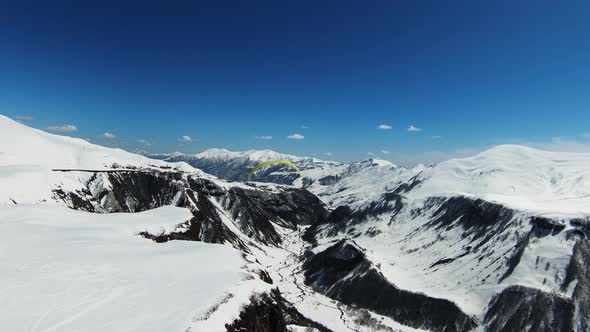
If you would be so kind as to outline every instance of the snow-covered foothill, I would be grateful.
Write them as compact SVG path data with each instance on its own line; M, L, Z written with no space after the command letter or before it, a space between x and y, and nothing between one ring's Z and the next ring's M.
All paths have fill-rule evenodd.
M61 207L44 204L40 205L17 205L0 209L0 230L4 239L0 243L0 273L3 285L0 298L0 306L5 309L0 317L0 325L8 330L45 331L183 331L195 324L221 299L234 292L249 293L260 287L260 280L245 281L244 261L240 252L228 246L185 241L175 241L159 244L138 235L142 230L157 233L174 231L177 226L192 217L187 209L165 207L136 214L95 214L71 210ZM237 318L239 308L248 297L238 295L231 298L238 303L220 308L224 322Z

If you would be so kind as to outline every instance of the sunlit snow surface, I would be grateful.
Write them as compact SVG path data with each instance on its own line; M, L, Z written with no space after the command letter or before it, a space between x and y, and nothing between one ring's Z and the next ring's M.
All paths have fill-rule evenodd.
M424 182L416 189L412 191L411 197L422 197L442 195L470 195L500 203L509 207L536 213L566 215L577 215L590 214L590 153L549 152L516 145L500 145L471 158L449 160L424 170L419 178Z
M166 207L135 214L92 214L49 205L19 205L0 209L0 232L3 236L0 246L0 273L2 282L0 286L0 326L5 331L184 331L192 326L205 325L198 319L206 316L211 307L237 288L247 292L257 285L252 281L244 281L243 260L239 252L229 246L183 241L175 241L159 244L136 235L141 231L168 232L191 217L187 209ZM221 314L223 322L232 321L239 311L240 303L223 307L234 312ZM245 302L248 298L247 294L241 298L234 296L234 300Z
M72 191L82 188L82 183L86 183L93 174L88 172L78 172L74 174L53 171L57 169L108 170L118 169L172 167L179 171L189 171L196 174L204 174L184 163L168 163L150 159L118 149L107 148L92 144L81 139L55 135L25 126L6 117L0 115L0 205L11 205L15 203L35 203L51 199L53 190L58 186L67 191Z

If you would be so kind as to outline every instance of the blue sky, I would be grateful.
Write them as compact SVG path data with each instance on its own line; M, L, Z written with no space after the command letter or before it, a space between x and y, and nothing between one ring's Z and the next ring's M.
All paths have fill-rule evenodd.
M235 150L267 148L294 154L342 160L363 159L373 155L407 165L465 155L499 143L519 143L554 149L579 150L588 148L590 141L590 60L590 4L586 1L496 1L484 3L473 1L186 1L164 2L101 1L91 5L77 1L3 1L0 5L0 112L38 128L73 129L64 133L89 139L96 143L133 150L197 152L212 146ZM392 127L386 130L378 129L379 124ZM288 139L296 133L304 139ZM421 130L408 132L411 125Z

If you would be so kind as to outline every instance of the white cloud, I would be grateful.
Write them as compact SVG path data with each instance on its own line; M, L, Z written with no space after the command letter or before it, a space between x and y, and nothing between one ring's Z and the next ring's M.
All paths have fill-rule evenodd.
M32 121L34 118L32 116L26 115L16 115L15 118L16 120L23 121Z
M187 135L182 135L184 136L181 136L179 140L182 142L191 142L193 141L192 137L191 137Z
M415 125L410 125L407 130L410 132L418 132L422 131L422 129L414 126Z
M323 154L327 156L331 156L334 155L330 152L327 152Z
M287 137L288 139L299 140L303 140L305 137L303 135L296 133L288 136Z
M75 125L67 124L63 124L65 125L59 125L49 126L45 129L52 131L63 132L74 132L78 131L78 129Z
M386 150L381 150L382 155L383 154L387 154L385 155L392 153L390 151Z
M434 135L436 136L431 136L432 139L441 139L442 137L443 136L438 136Z
M151 145L151 143L145 139L140 139L136 141L139 143L147 146Z
M301 129L308 129L311 127L305 126L307 125L303 125L302 124Z
M106 132L102 134L101 137L109 139L113 139L117 136L109 132Z
M274 137L270 136L256 136L256 139L261 140L270 140Z
M392 126L384 124L380 124L377 128L377 129L382 130L391 130L392 128Z
M367 152L367 155L373 156L375 154L372 152Z

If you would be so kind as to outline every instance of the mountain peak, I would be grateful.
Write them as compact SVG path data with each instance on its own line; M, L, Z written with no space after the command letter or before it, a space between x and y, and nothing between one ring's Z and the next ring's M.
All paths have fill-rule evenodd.
M375 164L382 167L398 167L398 166L391 162L386 160L378 159L373 159L375 158L368 160Z

